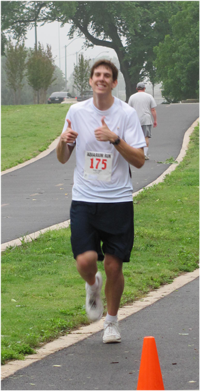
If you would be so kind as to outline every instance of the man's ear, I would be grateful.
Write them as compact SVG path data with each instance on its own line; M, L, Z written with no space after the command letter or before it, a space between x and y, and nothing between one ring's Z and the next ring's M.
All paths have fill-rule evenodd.
M118 80L114 80L116 81L113 81L112 85L112 89L113 89L117 86L118 82Z
M92 79L90 77L89 82L90 86L92 86Z

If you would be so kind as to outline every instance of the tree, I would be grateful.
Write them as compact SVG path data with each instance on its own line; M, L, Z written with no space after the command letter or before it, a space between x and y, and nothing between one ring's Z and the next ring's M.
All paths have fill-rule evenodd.
M14 103L12 90L11 89L8 85L6 71L5 72L6 65L5 67L6 57L2 55L1 60L2 69L1 80L1 104L4 105L11 105ZM55 79L51 85L49 87L47 91L47 98L51 93L55 91L62 91L64 88L65 84L65 80L61 70L57 67L55 67L54 75L54 79ZM28 83L26 75L26 73L23 82L23 86L21 92L21 103L22 105L26 105L33 104L34 102L34 98L32 92L32 88Z
M7 39L4 33L1 31L1 56L4 56L5 54L5 50L7 42Z
M48 88L52 83L55 79L54 76L54 72L55 68L54 61L52 57L51 47L48 44L46 52L42 46L39 42L37 50L33 49L30 49L30 53L29 58L27 62L27 77L29 85L32 87L35 93L35 102L40 103L46 103L46 93Z
M6 58L7 57L3 56L1 58L1 105L10 105L14 104L13 94L12 91L9 86L7 81L7 77L5 69L6 69L5 62L6 62Z
M59 67L55 66L55 68L53 76L53 80L52 84L48 87L47 93L48 97L52 92L59 91L63 91L65 88L65 79L63 74Z
M157 68L157 74L163 84L163 96L169 101L179 101L185 99L198 97L199 65L199 2L191 2L182 3L182 9L174 16L170 20L170 24L172 28L171 34L166 36L163 43L161 43L155 48L156 58L155 64Z
M87 1L57 1L35 2L27 1L24 7L23 13L15 12L15 17L9 25L9 30L19 34L21 29L21 35L25 34L27 28L33 25L34 21L34 11L37 16L37 21L44 23L57 20L63 23L71 23L72 25L69 35L71 39L75 33L81 36L85 36L85 46L99 45L114 49L118 57L120 65L120 69L124 76L126 87L126 101L135 90L137 82L144 79L147 75L151 77L155 55L153 48L164 39L165 35L170 33L171 29L168 22L172 15L177 13L180 8L180 2L146 1ZM3 16L4 23L3 30L4 32L4 24L8 29L8 20Z
M90 66L89 64L90 60L84 59L84 57L82 53L79 57L78 66L77 64L74 68L73 76L74 80L74 86L80 93L82 96L83 91L90 89L89 81L90 73Z
M24 43L20 44L21 43L16 43L16 45L13 44L11 40L9 40L6 46L6 55L5 70L7 77L7 81L8 85L11 89L12 93L13 91L14 104L20 104L21 102L21 91L23 86L23 82L26 68L26 63L27 51Z

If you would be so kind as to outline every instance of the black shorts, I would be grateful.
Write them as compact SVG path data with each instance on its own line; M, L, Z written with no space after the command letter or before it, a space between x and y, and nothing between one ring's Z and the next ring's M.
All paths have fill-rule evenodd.
M129 262L134 239L133 207L133 202L113 203L95 203L76 201L72 201L70 212L71 226L71 241L73 254L75 259L79 255L87 251L95 251L98 255L98 260L102 261L105 253L114 255L124 262Z

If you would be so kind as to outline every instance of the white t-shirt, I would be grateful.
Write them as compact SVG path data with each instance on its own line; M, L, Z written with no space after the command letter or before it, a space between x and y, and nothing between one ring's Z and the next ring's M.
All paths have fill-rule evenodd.
M130 96L128 103L129 105L135 109L138 115L141 125L151 125L153 124L152 119L151 109L156 107L157 106L155 101L151 94L141 91L143 92L138 92Z
M114 103L107 111L101 111L96 108L93 103L93 98L73 105L72 104L65 118L70 120L72 129L78 133L76 141L76 166L74 172L74 184L72 190L72 199L77 201L109 203L110 202L123 202L132 201L132 194L133 190L130 176L128 163L110 142L104 142L96 140L94 132L97 128L102 126L101 119L105 115L105 122L110 130L116 133L120 138L125 140L131 146L137 148L141 148L146 146L144 135L136 112L127 104L117 98L114 98ZM66 120L65 121L63 132L67 129L68 124Z

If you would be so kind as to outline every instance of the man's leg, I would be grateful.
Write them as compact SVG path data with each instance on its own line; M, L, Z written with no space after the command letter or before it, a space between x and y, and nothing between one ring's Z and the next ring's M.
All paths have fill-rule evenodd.
M105 257L104 266L107 278L105 288L105 293L107 301L107 313L104 325L104 331L103 342L106 343L121 342L121 337L118 326L118 322L117 315L120 304L120 302L124 287L124 277L122 271L122 261L118 258L112 255L106 254Z
M88 317L91 321L95 321L100 319L103 314L103 306L100 295L101 295L102 282L102 278L101 273L97 272L97 262L98 256L95 251L88 251L79 255L78 255L76 259L77 263L77 269L82 278L86 281L86 310Z
M148 158L147 153L148 155L149 140L149 137L145 137L146 145L146 147L144 147L144 152L146 160Z
M105 271L107 278L105 286L105 293L107 301L107 308L108 314L112 316L116 316L119 308L121 298L124 288L124 277L122 271L122 261L118 258L112 255L108 254L105 255L104 265Z
M97 259L98 257L96 252L94 251L88 251L77 256L76 261L77 269L82 278L90 285L93 285L95 282L95 276L97 272Z

